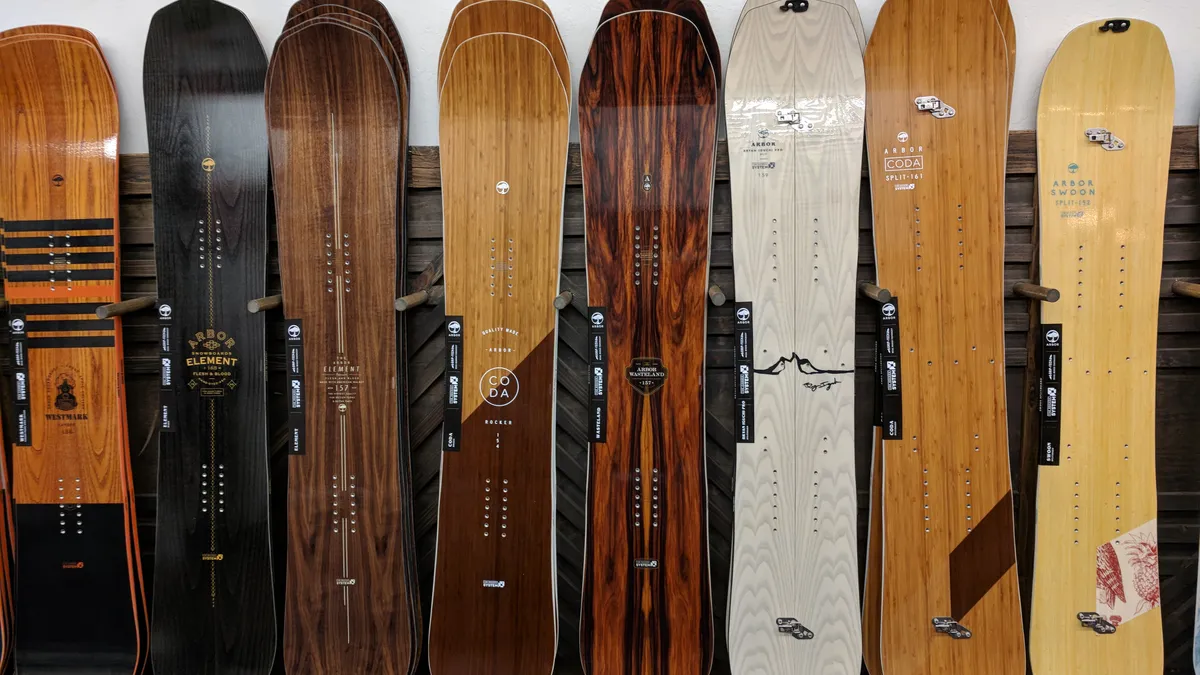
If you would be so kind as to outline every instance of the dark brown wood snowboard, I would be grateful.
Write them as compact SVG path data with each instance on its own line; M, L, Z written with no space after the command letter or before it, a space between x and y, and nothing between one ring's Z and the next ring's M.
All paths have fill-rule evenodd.
M580 84L580 133L585 196L592 394L587 527L581 625L581 655L585 671L594 675L706 674L712 665L713 631L708 558L704 423L704 372L707 278L720 59L707 37L712 34L699 2L648 3L613 0L606 9L593 41Z
M419 627L408 480L401 458L400 398L403 392L394 304L401 267L400 200L406 108L401 94L403 74L394 70L395 50L375 19L342 19L334 14L291 23L276 44L267 76L268 121L287 332L292 425L289 474L287 576L284 618L284 663L288 673L408 673L414 669L419 651Z

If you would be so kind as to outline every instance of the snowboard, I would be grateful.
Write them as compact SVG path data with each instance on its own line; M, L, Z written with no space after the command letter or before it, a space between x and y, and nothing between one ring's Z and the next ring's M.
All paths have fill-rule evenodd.
M392 309L403 271L401 224L407 100L401 53L385 27L386 13L376 6L353 2L353 7L336 6L326 15L294 18L276 43L267 74L267 116L285 308L291 435L289 464L287 584L284 620L284 664L289 673L352 672L409 673L415 668L419 649L420 621L414 569L411 502L401 400L404 394L402 329Z
M881 504L882 488L882 434L878 425L873 435L871 473L870 511L869 515L867 557L864 586L863 607L863 639L864 661L868 671L874 675L879 675L882 671L879 654L882 557L882 508ZM1006 119L1005 128L1011 115L1011 102L1015 69L1015 29L1010 8L1006 0L993 0L992 9L999 22L1004 38L1008 66L1008 102L1005 108ZM877 381L881 377L878 361L876 367ZM876 381L877 388L882 387L882 382Z
M878 664L867 663L891 675L928 672L1017 673L1024 671L1024 644L1017 584L1005 408L1003 312L1004 189L1009 91L1009 42L997 12L988 0L890 0L883 7L866 52L867 128L879 284L891 291L895 300L882 306L881 357L888 396L882 410L882 440L877 465L878 536L872 538L868 559L878 562Z
M21 673L137 673L144 667L147 636L125 412L120 318L97 320L95 307L120 300L117 213L117 150L119 125L113 80L94 36L80 29L58 26L33 26L0 32L1 135L11 140L0 154L2 207L5 298L9 300L13 350L15 420L12 482L16 549L15 662ZM46 606L68 607L68 612L46 612Z
M274 660L276 641L268 504L265 317L245 311L248 300L265 295L267 240L267 144L262 102L266 57L252 27L241 12L213 0L180 0L159 10L151 21L144 60L143 78L154 206L160 343L163 372L160 397L159 470L152 627L152 660L158 672L269 673Z
M854 340L865 90L858 12L839 3L817 0L782 11L776 0L750 0L743 8L731 46L724 91L730 162L735 286L735 436L738 440L728 627L730 665L732 673L854 673L861 671L854 429Z
M562 213L569 132L570 80L564 50L549 13L525 3L500 0L469 6L454 16L440 63L440 138L447 324L447 387L441 461L437 541L430 624L429 661L431 673L549 674L553 669L557 639L555 508L555 461L557 314L552 302L557 293L561 257ZM520 8L529 10L525 20L509 20Z
M1041 421L1038 447L1036 522L1029 644L1032 673L1160 672L1163 668L1162 623L1159 588L1155 438L1156 353L1167 184L1175 101L1173 65L1161 30L1142 20L1113 19L1092 21L1073 30L1060 45L1044 75L1038 107L1038 161L1042 284L1061 290L1061 301L1042 304L1040 329Z
M604 10L582 74L579 97L588 280L590 373L588 501L580 636L583 667L586 673L707 673L711 669L714 637L709 571L704 406L706 304L720 60L703 7L695 1L612 0Z

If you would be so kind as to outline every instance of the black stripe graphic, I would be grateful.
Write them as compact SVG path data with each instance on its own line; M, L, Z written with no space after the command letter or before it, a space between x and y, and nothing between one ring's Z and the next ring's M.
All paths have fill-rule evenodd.
M73 253L67 252L65 257L63 251L56 251L52 253L19 254L11 254L6 257L6 263L9 267L35 265L48 265L53 258L73 264L101 264L114 262L114 252L93 252Z
M38 248L58 247L67 248L68 243L74 248L87 247L114 247L114 237L110 235L97 235L93 236L77 236L68 238L63 236L23 237L5 237L5 249Z
M54 281L64 283L70 281L108 280L114 279L114 271L111 269L73 270L68 275L66 271L56 272L54 275ZM36 270L34 271L8 271L6 275L7 280L11 282L34 282L51 280L51 272L47 270Z
M89 315L94 317L96 309L101 305L93 303L50 303L46 304L34 304L14 306L13 312L18 311L28 316L45 315Z
M30 349L77 348L112 347L116 344L113 336L87 336L84 337L30 338L28 344Z
M89 319L91 320L66 320L26 321L26 333L45 332L88 331L113 330L113 320Z
M950 556L950 585L951 615L955 620L962 621L966 615L1000 580L1016 564L1015 553L1012 495L1009 491L991 509L969 534L955 547Z
M40 220L18 221L4 221L5 232L63 231L94 230L113 230L113 219L77 219L75 220Z

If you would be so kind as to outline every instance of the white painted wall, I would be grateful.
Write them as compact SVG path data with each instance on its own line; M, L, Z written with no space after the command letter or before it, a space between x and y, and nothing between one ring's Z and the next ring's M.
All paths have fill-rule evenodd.
M1122 17L1149 20L1163 28L1174 59L1177 87L1176 124L1195 124L1200 113L1200 3L1195 0L1010 0L1018 37L1017 60L1012 125L1016 130L1035 127L1037 96L1043 72L1061 39L1076 25L1099 18ZM166 0L0 0L0 29L39 23L67 23L95 32L115 73L122 112L122 152L143 152L147 149L141 89L141 65L145 36L151 16ZM408 55L412 77L411 144L437 145L437 109L435 79L439 49L455 0L385 0L397 25ZM559 26L577 82L604 0L548 0ZM224 0L246 12L268 52L281 29L290 0ZM704 0L724 58L743 0ZM883 0L858 0L869 34Z

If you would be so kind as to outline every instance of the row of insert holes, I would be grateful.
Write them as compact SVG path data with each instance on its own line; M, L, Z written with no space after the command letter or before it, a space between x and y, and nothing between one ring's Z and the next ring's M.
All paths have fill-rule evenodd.
M1118 296L1123 298L1125 295L1123 288L1127 285L1124 277L1126 270L1124 265L1127 258L1123 255L1119 257L1122 265L1119 271L1122 276L1118 283L1122 288ZM1084 245L1079 245L1079 249L1080 253L1078 258L1079 266L1078 273L1082 276L1084 272L1083 265L1084 259L1083 255ZM1083 299L1082 287L1084 283L1082 279L1076 283L1080 287L1077 293L1078 302L1077 307L1078 311L1082 309L1082 297ZM1122 251L1126 249L1126 245L1121 243L1120 247ZM1124 309L1123 302L1118 305L1118 309Z
M502 479L501 511L500 538L507 538L508 503L509 479ZM485 508L483 528L483 537L490 537L491 508L492 506L492 479L489 478L485 480Z
M1073 506L1073 511L1078 512L1080 508L1079 500L1080 496L1079 492L1075 492L1074 495L1075 502ZM1115 499L1119 499L1122 495L1119 491L1121 485L1120 481L1115 481ZM1079 532L1078 525L1080 518L1077 514L1074 518L1075 525L1074 532L1077 536ZM1122 532L1120 526L1114 528L1114 532L1119 535ZM1119 512L1121 508L1120 504L1115 504L1115 510ZM1122 461L1128 461L1130 456L1124 455ZM1115 516L1115 522L1119 522L1121 519L1119 515ZM1073 485L1077 488L1081 485L1077 480ZM1066 459L1071 462L1072 456L1068 455ZM1074 541L1075 546L1079 544L1077 537ZM1129 445L1124 443L1124 448L1128 449ZM1072 448L1071 444L1067 444L1068 449Z
M75 524L76 528L75 532L78 536L83 534L83 522L82 517L83 513L81 504L70 505L64 504L60 504L60 535L67 534L68 519L71 511L75 511Z
M210 488L209 464L202 464L201 483L201 498L202 512L207 513L212 503L209 492ZM216 487L217 497L217 507L219 513L225 513L225 468L223 464L218 464L217 468L218 474L218 479Z
M348 488L350 499L350 506L349 521L350 533L356 533L357 521L356 523L357 511L357 494L356 475L349 475ZM333 533L339 533L340 523L340 495L337 475L332 475L333 524Z
M340 247L343 260L343 287L346 294L351 291L350 284L351 266L349 247L350 249L350 235L347 233L343 233L343 240ZM327 263L327 292L334 293L333 248L333 241L332 234L326 233Z
M501 271L507 271L507 277L509 281L507 285L508 291L507 293L508 297L512 297L513 281L513 238L507 238L508 248L507 264L500 264ZM491 245L490 250L491 270L490 279L490 295L495 297L496 277L497 266L496 257L496 240L493 236L490 241Z
M642 477L640 468L635 468L634 483L634 521L635 527L641 527L642 515L642 505L644 498L641 488ZM652 527L659 527L659 471L656 467L652 471L651 499Z
M964 230L962 226L963 218L961 211L963 206L959 203L957 206L959 213L957 220L960 224L957 231L960 236L958 244L960 250L958 256L960 260L959 269L964 271L965 267L964 263L965 259L964 242L962 235ZM919 250L922 246L920 229L916 229L915 234L916 238L915 247ZM919 252L915 254L918 272L922 271L922 256ZM917 214L914 218L915 224L919 226L921 222L919 214L920 210L920 206L915 206L913 211Z

